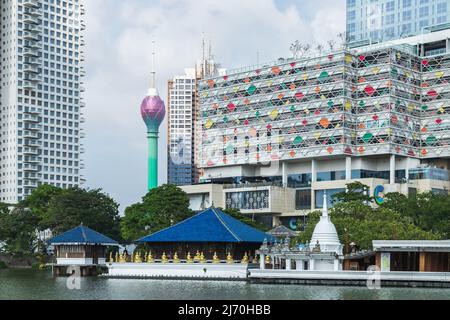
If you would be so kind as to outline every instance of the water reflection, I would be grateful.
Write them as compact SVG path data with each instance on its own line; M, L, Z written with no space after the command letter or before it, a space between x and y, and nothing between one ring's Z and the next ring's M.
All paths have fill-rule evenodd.
M81 278L81 290L69 290L66 284L67 278L53 278L49 272L36 272L28 270L5 270L0 272L0 299L52 299L121 300L125 299L152 300L243 300L247 299L264 300L367 300L380 299L384 300L401 299L443 299L450 300L450 289L383 288L379 290L371 290L361 287L339 287L288 285L258 285L241 282L170 281L156 280L128 280L93 278Z

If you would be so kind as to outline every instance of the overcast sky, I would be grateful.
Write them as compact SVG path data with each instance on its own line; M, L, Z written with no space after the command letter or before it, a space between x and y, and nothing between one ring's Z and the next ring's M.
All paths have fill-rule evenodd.
M137 202L146 194L147 157L146 128L140 116L140 103L146 94L149 83L151 64L151 44L153 35L157 43L157 84L163 100L167 100L167 80L178 74L183 74L184 68L193 66L201 56L202 32L211 40L215 59L225 68L231 69L243 66L256 64L258 50L261 63L290 56L289 46L295 40L305 43L324 43L345 30L345 0L125 0L85 0L86 16L86 91L84 95L87 105L85 111L87 136L85 140L85 149L87 188L101 188L119 202L122 210L129 205ZM160 184L167 181L167 146L167 130L165 121L161 127L160 150Z

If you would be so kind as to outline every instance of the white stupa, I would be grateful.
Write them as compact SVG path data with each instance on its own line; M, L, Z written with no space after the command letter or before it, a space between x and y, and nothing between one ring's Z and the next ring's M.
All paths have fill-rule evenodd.
M316 226L310 243L310 250L313 251L320 244L320 251L323 253L334 253L342 257L343 251L343 247L339 239L337 231L335 225L331 221L328 211L327 195L325 191L324 196L323 212L319 222Z

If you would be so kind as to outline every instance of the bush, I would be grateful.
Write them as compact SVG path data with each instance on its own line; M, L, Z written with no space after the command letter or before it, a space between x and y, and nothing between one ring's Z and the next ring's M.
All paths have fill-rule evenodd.
M0 262L0 270L3 269L7 269L8 267L8 266L5 262L1 261Z

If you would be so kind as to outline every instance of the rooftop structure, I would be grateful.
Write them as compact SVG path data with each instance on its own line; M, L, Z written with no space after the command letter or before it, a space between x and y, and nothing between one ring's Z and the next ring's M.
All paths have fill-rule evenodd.
M186 220L166 229L139 240L140 243L196 243L256 243L261 244L264 240L273 241L276 239L263 232L249 226L235 219L216 208L210 208Z
M110 246L114 246L118 245L118 242L91 229L85 226L81 225L77 227L68 231L49 240L48 239L48 244L56 246L61 245L95 245Z
M450 21L450 1L446 0L428 0L424 1L406 0L399 1L391 0L347 0L347 40L352 47L376 43L405 38L412 36L429 33L447 28Z

